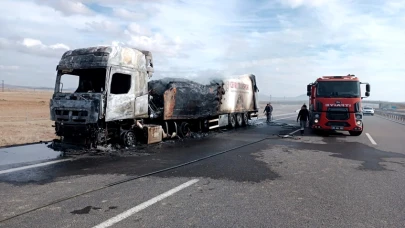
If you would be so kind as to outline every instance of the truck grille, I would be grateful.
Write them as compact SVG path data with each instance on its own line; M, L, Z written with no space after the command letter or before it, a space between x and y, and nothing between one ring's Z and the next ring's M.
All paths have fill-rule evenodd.
M56 109L55 112L56 119L57 121L66 122L85 123L87 119L88 113L87 111L83 111L67 110L60 110Z
M333 122L329 121L324 125L329 126L337 126L346 127L350 127L351 125L349 123L345 122Z
M348 108L343 108L340 107L336 108L328 108L326 115L326 118L329 120L348 120L350 118L350 114Z

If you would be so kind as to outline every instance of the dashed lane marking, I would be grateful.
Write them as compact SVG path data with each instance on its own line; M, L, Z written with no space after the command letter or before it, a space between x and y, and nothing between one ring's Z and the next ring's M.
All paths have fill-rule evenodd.
M156 203L180 191L181 190L186 188L198 182L200 180L196 179L193 179L168 191L149 200L118 215L98 225L93 227L94 228L106 228L111 226L129 217L138 212L143 210Z
M370 141L373 145L377 145L377 144L374 140L369 133L366 133L366 135Z

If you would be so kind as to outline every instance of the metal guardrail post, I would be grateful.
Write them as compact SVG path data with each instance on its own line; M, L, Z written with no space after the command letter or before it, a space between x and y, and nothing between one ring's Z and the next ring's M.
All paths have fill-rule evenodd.
M375 114L378 115L391 119L397 121L401 122L405 122L405 114L397 113L399 114L395 113L392 113L379 111L375 111Z

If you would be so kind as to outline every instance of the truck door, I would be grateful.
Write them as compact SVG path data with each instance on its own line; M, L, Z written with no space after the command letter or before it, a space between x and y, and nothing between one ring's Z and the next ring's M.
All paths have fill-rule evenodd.
M147 77L148 77L147 73L142 71L138 71L135 76L135 81L136 85L135 86L135 93L136 97L135 104L135 115L134 113L135 118L145 118L149 117L149 107L148 82Z
M128 119L133 119L135 114L135 87L134 72L129 71L118 67L111 67L107 83L107 94L106 117L106 122L110 121Z

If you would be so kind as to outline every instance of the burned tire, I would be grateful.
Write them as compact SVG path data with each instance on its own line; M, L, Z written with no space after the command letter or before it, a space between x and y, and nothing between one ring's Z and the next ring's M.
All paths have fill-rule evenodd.
M228 124L229 128L235 128L236 126L236 118L234 114L229 114L229 126Z
M247 126L248 124L248 118L249 120L248 115L247 113L243 113L242 115L243 119L243 126Z
M126 131L122 133L121 137L121 141L122 145L126 146L127 147L131 147L136 145L136 137L134 132L129 130L130 131Z
M237 113L236 116L237 127L238 126L242 126L243 124L243 118L241 113Z
M180 137L184 138L188 137L190 132L191 132L191 130L189 126L191 126L186 122L182 122L180 125L179 133Z

